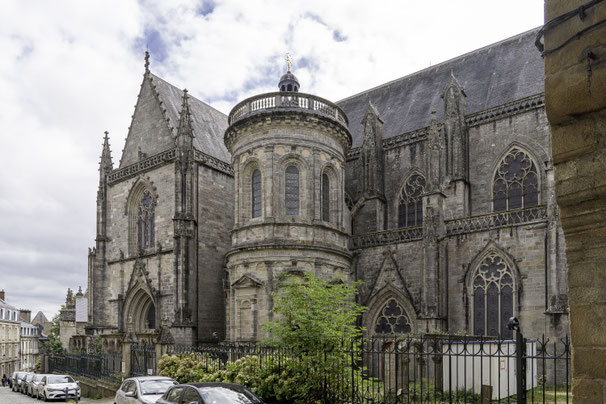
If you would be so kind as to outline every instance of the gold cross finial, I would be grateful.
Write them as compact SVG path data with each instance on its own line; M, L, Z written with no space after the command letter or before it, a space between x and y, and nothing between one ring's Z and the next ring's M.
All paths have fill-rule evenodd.
M292 64L292 59L289 53L287 53L286 56L286 61L288 66L288 70L290 73Z

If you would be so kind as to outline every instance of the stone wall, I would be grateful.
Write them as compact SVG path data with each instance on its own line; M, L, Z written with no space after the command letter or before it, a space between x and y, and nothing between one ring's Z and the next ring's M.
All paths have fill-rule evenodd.
M225 294L224 289L225 267L225 254L231 245L230 231L233 226L234 204L234 178L205 166L199 165L198 170L198 272L197 301L198 341L218 342L225 339Z
M587 3L583 0L547 0L545 10L546 25L544 29L545 63L545 91L547 115L551 125L557 201L560 208L561 223L566 239L566 253L568 264L568 286L573 352L573 379L572 390L574 403L606 403L606 289L606 96L606 25L600 24L606 17L606 4L602 3L578 10ZM572 11L571 17L558 24L548 23L553 19ZM561 47L570 37L575 39Z

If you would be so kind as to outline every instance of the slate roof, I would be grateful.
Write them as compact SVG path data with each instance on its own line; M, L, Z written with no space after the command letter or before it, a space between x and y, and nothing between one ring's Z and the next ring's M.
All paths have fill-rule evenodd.
M50 321L46 318L46 317L42 311L39 311L33 319L32 322L32 324L44 324Z
M189 104L192 117L192 126L194 133L194 147L198 150L227 163L231 163L231 158L224 144L223 138L224 133L228 126L228 118L226 115L194 97L189 95ZM172 126L176 128L179 122L180 113L182 104L183 90L178 88L155 75L151 74L152 81L156 85L156 89L162 102Z
M32 321L32 324L41 324L48 323L48 320L44 314L40 310L36 315Z
M387 138L428 126L431 111L436 109L438 121L443 120L444 107L441 95L452 73L467 94L465 115L474 113L544 92L544 66L542 57L534 45L534 41L539 27L513 37L460 56L450 60L336 102L346 113L349 119L349 129L353 138L353 148L362 145L363 135L361 122L370 100L377 108L384 123L383 136Z

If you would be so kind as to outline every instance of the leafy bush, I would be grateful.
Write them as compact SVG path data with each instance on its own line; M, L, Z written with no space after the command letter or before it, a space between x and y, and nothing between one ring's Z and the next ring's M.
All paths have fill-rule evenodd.
M180 383L187 383L199 381L206 375L218 371L221 366L220 360L207 353L188 353L190 354L163 355L158 364L158 374L170 377L176 380Z

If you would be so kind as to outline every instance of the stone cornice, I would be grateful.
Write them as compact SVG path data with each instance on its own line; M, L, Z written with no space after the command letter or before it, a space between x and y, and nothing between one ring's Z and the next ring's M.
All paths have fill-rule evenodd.
M544 107L544 94L537 94L499 106L465 116L466 125L469 127L487 123L525 112Z
M225 174L233 177L234 173L233 169L230 164L224 162L218 159L200 151L195 150L195 161L208 167L216 170Z
M262 111L237 121L227 128L224 139L227 149L233 153L233 146L240 133L246 132L249 128L253 127L258 131L260 126L267 125L286 123L294 126L298 125L308 127L314 127L321 126L324 132L332 134L340 141L345 151L350 149L352 142L352 138L348 128L338 121L321 115L311 113L304 110L271 110L267 111Z
M114 170L108 175L108 181L109 185L113 185L117 183L136 176L143 173L169 163L175 160L177 156L177 149L173 148L146 158L128 166ZM231 165L200 151L195 149L195 161L198 163L230 176L234 175Z
M128 166L114 170L108 175L108 183L111 185L133 177L139 174L155 168L173 161L176 157L177 153L176 148L173 148L146 158Z

